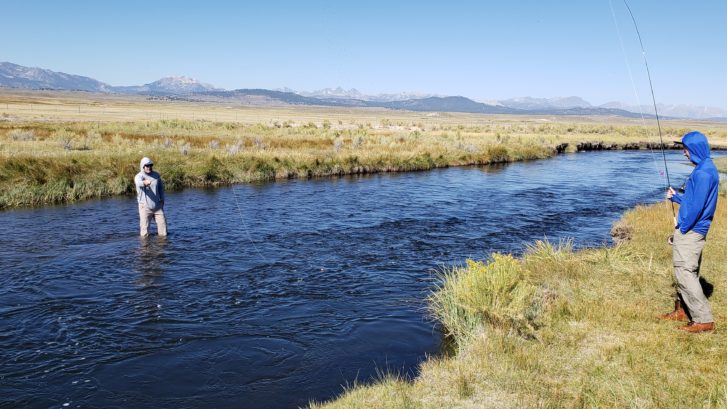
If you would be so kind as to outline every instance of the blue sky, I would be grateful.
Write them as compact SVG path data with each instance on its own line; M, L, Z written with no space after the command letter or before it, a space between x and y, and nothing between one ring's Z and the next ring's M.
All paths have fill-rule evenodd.
M637 37L623 0L421 1L270 1L258 2L213 1L63 1L3 0L0 30L0 60L87 76L115 85L141 85L169 75L187 75L223 88L291 88L297 90L313 90L328 87L356 88L367 94L413 92L466 96L480 101L521 96L548 97L577 95L596 105L611 101L650 103L651 98ZM658 103L704 105L727 108L726 54L727 30L723 20L727 13L726 0L690 2L680 1L630 0L630 5L640 27Z

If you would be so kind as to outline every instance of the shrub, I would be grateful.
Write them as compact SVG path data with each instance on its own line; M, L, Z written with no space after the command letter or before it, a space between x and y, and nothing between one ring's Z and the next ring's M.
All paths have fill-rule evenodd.
M443 274L442 283L430 298L434 315L444 326L448 335L453 336L458 343L477 331L476 327L491 327L514 331L520 334L533 334L538 316L532 312L543 310L535 307L538 301L536 287L528 282L527 275L520 262L509 255L494 254L489 262L467 261L466 267L453 268Z
M179 162L175 162L168 164L164 167L162 176L164 181L165 187L168 190L181 190L185 185L186 173L183 164Z
M65 129L61 129L54 132L52 136L53 140L57 141L62 146L64 150L73 150L73 142L77 135L73 132L69 131Z
M220 160L215 157L211 157L207 162L203 170L203 177L205 182L214 184L223 183L230 183L233 179L233 175L225 166Z
M487 149L487 155L491 163L503 163L509 161L510 157L508 150L505 146L497 145L499 146L492 146Z
M15 141L35 141L35 134L33 130L14 129L9 132L9 136Z

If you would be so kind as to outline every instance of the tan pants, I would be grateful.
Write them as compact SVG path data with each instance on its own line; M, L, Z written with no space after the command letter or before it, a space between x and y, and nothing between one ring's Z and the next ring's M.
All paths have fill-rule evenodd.
M709 303L704 293L699 280L702 253L705 243L705 237L698 233L690 231L684 235L677 228L674 233L673 244L673 263L678 292L686 305L692 320L697 323L708 323L714 321Z
M150 223L151 218L153 217L157 226L158 236L167 236L167 229L165 217L164 213L162 209L152 210L148 209L145 205L140 203L139 205L140 225L140 235L144 237L148 236L148 230Z

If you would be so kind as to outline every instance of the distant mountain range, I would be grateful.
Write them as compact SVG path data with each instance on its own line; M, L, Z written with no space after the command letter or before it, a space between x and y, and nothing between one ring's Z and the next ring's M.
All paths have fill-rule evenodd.
M290 92L309 97L329 99L355 99L364 101L383 102L400 101L414 99L420 99L438 96L433 94L415 93L377 94L379 95L366 95L354 88L346 90L341 87L335 88L327 88L311 92L305 91L296 91L288 88L280 89L280 91Z
M695 106L682 104L680 105L657 104L658 112L660 116L699 119L727 119L727 110L721 108L704 106ZM624 104L620 102L611 102L601 105L602 107L625 110L633 112L638 112L653 113L654 109L653 105L645 105L637 106Z
M80 90L95 92L112 92L112 87L109 85L91 78L51 71L46 69L26 67L3 61L0 65L0 86L14 88L37 89Z
M202 101L218 101L254 105L304 105L362 107L372 107L427 112L454 112L500 114L577 115L612 115L628 117L653 117L653 106L635 107L616 102L595 106L579 97L538 98L524 97L494 101L478 102L462 96L442 96L430 94L412 93L366 95L355 89L329 88L310 92L296 91L286 88L276 90L250 89L224 90L188 77L166 77L148 84L133 86L113 86L88 77L63 73L40 68L27 67L7 62L0 62L0 87L12 88L58 90L137 95L145 95L150 97ZM699 107L684 105L658 105L660 117L727 120L727 110L711 107Z
M40 68L27 67L7 62L0 62L0 86L13 88L61 90L130 94L161 94L180 95L219 90L209 84L202 83L194 79L182 76L178 77L167 77L151 83L139 86L113 86L88 77L68 74Z

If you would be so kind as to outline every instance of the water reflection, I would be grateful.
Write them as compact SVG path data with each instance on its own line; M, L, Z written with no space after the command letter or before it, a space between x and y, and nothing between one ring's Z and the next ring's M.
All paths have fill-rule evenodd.
M491 174L496 174L501 172L507 168L508 164L500 163L496 163L498 164L494 164L486 166L483 166L476 168L480 171L484 173Z
M160 281L167 264L167 255L166 248L168 244L168 237L152 236L147 237L139 237L139 246L137 250L136 265L136 269L139 276L137 283L143 288L154 286Z

